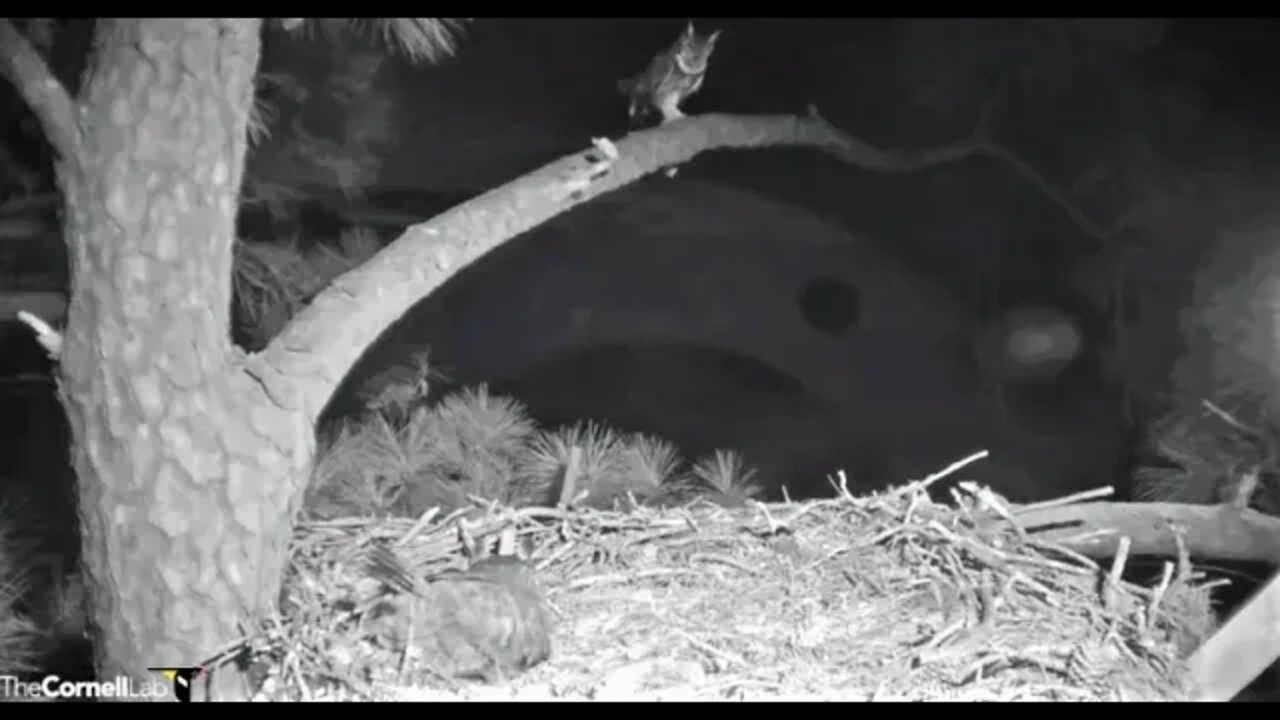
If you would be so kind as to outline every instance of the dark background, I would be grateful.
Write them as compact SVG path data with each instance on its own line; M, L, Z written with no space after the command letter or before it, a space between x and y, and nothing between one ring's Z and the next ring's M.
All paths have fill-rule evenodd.
M1265 187L1276 165L1279 71L1275 50L1280 21L1265 19L1096 20L1092 21L692 18L701 31L723 30L703 91L685 105L686 112L797 113L814 103L832 123L878 147L920 148L955 142L971 133L983 108L995 97L994 134L1098 225L1107 225L1155 193L1176 191L1183 178L1217 174L1238 189ZM250 158L250 172L259 178L295 186L305 195L297 218L322 235L375 210L421 219L571 151L582 149L589 138L626 132L625 104L614 83L642 69L656 50L670 45L689 19L481 19L469 26L456 57L432 67L392 60L368 92L395 100L395 143L383 150L377 179L358 200L346 197L320 173L302 172L281 159L290 134L279 133ZM799 205L866 237L978 315L1022 303L1047 303L1079 315L1089 332L1091 354L1107 348L1107 315L1116 310L1079 291L1079 267L1124 247L1143 248L1146 275L1184 280L1200 262L1195 238L1185 247L1164 246L1157 221L1102 239L1071 218L1040 188L998 161L977 158L902 176L849 167L812 151L773 149L706 154L682 170L682 177L740 186ZM0 402L4 409L2 474L43 482L65 468L65 440L45 361L25 327L0 321ZM49 242L0 247L0 282L8 289L64 289L67 269L52 213L45 213ZM43 169L44 191L52 190L49 158L31 118L11 88L0 83L0 141L23 165ZM262 69L321 79L331 68L335 48L324 40L267 33ZM628 348L606 347L507 383L514 392L545 379L554 394L587 377L608 385ZM1105 378L1095 369L1069 391L1105 394L1102 415L1082 420L1129 443L1142 435L1116 399L1146 377ZM757 366L685 347L674 354L706 376L735 377L742 386L790 388L787 377ZM73 22L50 58L58 74L74 88L92 25ZM305 125L319 134L341 122L318 100L306 108ZM1210 229L1237 205L1192 204L1194 221ZM575 407L567 408L540 408L545 420L569 421ZM1126 457L1113 464L1119 480L1130 469ZM1173 324L1176 307L1155 308ZM484 278L483 262L468 276Z
M1277 72L1272 50L1277 22L1263 19L1117 20L987 20L691 18L701 31L723 30L704 89L685 108L688 112L795 113L814 103L831 122L870 143L884 147L923 148L959 140L971 133L983 108L997 96L994 133L1102 226L1140 201L1146 186L1171 181L1181 173L1229 171L1242 183L1269 175L1273 159ZM369 92L396 98L395 143L384 150L377 179L357 202L343 196L320 175L307 175L278 160L289 133L279 133L250 158L254 176L294 185L305 192L310 212L328 222L375 208L422 218L581 146L587 138L625 132L625 100L616 92L615 81L642 69L656 50L669 45L690 18L540 19L482 18L469 25L455 57L433 67L392 60ZM1109 308L1080 295L1073 273L1080 261L1124 245L1150 245L1159 239L1138 231L1103 240L1085 231L1037 187L1000 162L978 158L901 176L849 167L809 150L770 150L706 154L683 170L683 177L739 185L800 205L870 238L977 313L1026 302L1048 303L1077 313L1102 343ZM272 30L265 39L263 69L319 78L331 68L334 46L322 37L287 36ZM56 244L5 249L4 264L10 288L64 286L65 260ZM48 167L48 161L18 98L3 88L6 147L27 164ZM25 331L7 322L1 366L7 375L42 371L39 353ZM74 87L90 26L82 22L61 37L52 57L57 72ZM318 133L334 121L321 104L308 105L305 124ZM1169 263L1170 275L1194 266L1194 253Z

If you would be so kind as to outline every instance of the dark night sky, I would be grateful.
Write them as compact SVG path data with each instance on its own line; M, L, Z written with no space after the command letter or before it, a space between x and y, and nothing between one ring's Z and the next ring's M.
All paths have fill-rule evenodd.
M390 82L409 105L405 142L415 153L397 153L381 178L386 184L447 189L487 187L559 152L577 148L587 136L622 132L623 103L614 89L615 81L642 68L654 51L671 43L686 19L481 19L471 24L455 58L439 66L401 67ZM982 102L979 96L968 107L931 90L951 77L939 67L963 64L968 56L934 48L932 56L920 50L932 40L907 31L902 21L879 19L778 19L694 18L699 28L724 30L703 92L689 103L690 111L797 112L816 102L826 116L878 142L901 144L943 142L963 131L962 119ZM1183 49L1208 49L1224 66L1205 89L1216 108L1239 113L1245 103L1271 90L1276 76L1266 39L1275 21L1189 21L1171 26L1165 46ZM324 44L286 41L291 49L323 54ZM966 88L941 88L941 94L965 94ZM966 38L958 34L948 42L963 47Z
M939 64L965 62L966 54L948 55L945 47L933 58L914 53L924 41L906 31L901 21L872 19L750 19L696 18L699 28L724 30L711 71L700 95L689 103L691 111L796 112L816 102L828 116L897 143L944 141L956 132L928 102L928 84L949 77ZM656 49L666 46L681 29L684 19L539 20L517 19L480 19L473 24L455 59L443 66L408 70L401 75L401 87L421 105L414 118L424 130L448 121L438 117L485 118L489 124L471 128L473 136L482 137L487 126L513 134L517 126L531 126L571 148L585 135L618 129L622 104L613 88L614 81L641 68ZM1247 101L1262 105L1278 77L1268 44L1270 31L1280 28L1274 21L1196 21L1172 25L1164 45L1183 50L1206 49L1225 66L1204 86L1216 110L1240 112Z
M585 145L590 137L625 133L625 102L615 89L616 80L640 70L656 50L668 46L688 18L548 19L480 18L470 25L454 58L432 67L394 62L376 89L396 97L398 141L386 152L378 187L410 191L419 208L428 214ZM894 147L920 147L957 140L969 131L986 96L990 79L964 70L980 62L984 47L972 42L973 24L960 20L692 18L701 30L723 30L705 87L685 108L691 112L797 112L815 102L834 123L869 142ZM985 263L984 255L1019 238L1036 237L1035 255L1076 252L1085 240L1041 194L1003 168L972 161L909 176L889 176L839 165L814 153L787 151L709 154L686 169L690 176L741 184L802 204L877 238L944 282L968 283L945 275L966 263ZM1166 136L1165 149L1195 164L1269 170L1277 159L1270 128L1278 125L1275 96L1280 77L1272 46L1280 25L1276 20L1196 20L1172 21L1157 51L1149 54L1152 78L1194 77L1190 118L1148 118L1150 135ZM1036 114L1009 102L1011 116L996 124L999 134L1051 178L1067 185L1087 170L1073 163L1091 152L1106 162L1109 150L1097 141L1117 132L1106 101L1091 93L1092 76L1081 72L1079 93ZM334 49L327 43L269 34L264 62L266 70L285 59L290 70L322 68ZM76 48L64 47L56 63L64 77L74 78ZM1081 203L1102 219L1117 208L1086 196ZM299 179L285 171L279 179L294 184ZM991 42L1012 42L997 33ZM1042 284L1029 274L1028 285Z
M436 67L403 67L389 74L408 106L401 142L380 175L386 186L448 191L484 189L584 145L587 137L624 133L624 102L613 87L616 80L641 69L656 49L667 46L684 25L685 18L659 19L479 19L471 26L455 59ZM919 147L956 141L969 132L991 86L992 73L971 69L984 63L982 51L969 46L973 25L878 19L781 19L693 18L699 28L724 30L702 92L688 103L689 112L798 112L815 102L834 123L870 142L891 147ZM780 151L766 154L736 153L705 157L689 170L695 176L748 185L836 217L850 227L886 238L925 270L944 271L1008 244L1011 238L1039 237L1035 254L1076 252L1086 242L1040 194L1005 169L975 161L903 178L841 167L813 153ZM1144 83L1189 78L1192 111L1176 118L1155 107L1137 134L1191 166L1268 166L1276 158L1258 128L1275 127L1277 104L1269 100L1280 77L1270 51L1276 21L1196 20L1169 24L1158 49L1145 55ZM1084 159L1107 164L1112 141L1125 150L1135 142L1112 116L1111 101L1091 89L1095 69L1084 68L1072 80L1079 86L1066 98L1013 100L997 126L999 134L1050 178L1066 186L1088 171ZM1104 199L1084 197L1080 203L1102 219L1119 210ZM1025 64L1027 49L997 33L992 40L1016 48L1006 56ZM1115 109L1116 117L1149 111L1140 106Z
M375 88L397 99L397 141L386 153L377 188L410 191L427 214L586 145L590 137L625 133L625 102L615 89L616 81L641 69L656 50L668 46L688 18L548 19L480 18L470 25L454 58L433 67L394 62ZM691 112L799 112L813 102L836 124L867 141L891 147L919 147L959 140L969 131L989 91L991 77L975 70L993 42L1018 48L1015 35L990 34L986 46L973 42L976 23L960 20L692 18L701 30L723 30L705 87L685 108ZM841 166L815 153L785 151L708 154L686 169L690 176L741 184L799 203L880 239L924 270L942 274L965 263L985 263L983 257L1019 238L1037 237L1034 254L1077 252L1086 241L1041 194L1003 168L975 161L908 176L892 176ZM1274 95L1280 76L1273 54L1276 20L1186 20L1169 23L1159 49L1146 55L1150 79L1191 78L1190 113L1165 118L1158 107L1142 130L1191 164L1269 170L1277 158L1270 129L1278 124ZM1035 104L1013 96L996 132L1050 178L1066 186L1087 172L1080 159L1090 155L1108 162L1107 136L1119 134L1109 101L1093 92L1094 77L1082 71L1073 80L1080 88L1064 101ZM322 67L333 51L330 44L269 34L263 68L270 69L282 61L293 72ZM1081 197L1081 204L1103 219L1118 209L1103 199ZM74 47L58 60L64 77L75 76ZM299 180L286 170L279 178L289 184ZM1133 140L1116 141L1121 151Z
M1052 30L1042 35L1000 31L1000 21L861 19L692 18L700 31L723 30L703 91L683 107L688 113L802 113L814 103L834 125L871 144L891 148L925 148L965 139L998 80L1017 78L995 117L994 134L1103 224L1127 208L1134 147L1149 144L1161 163L1143 182L1160 183L1181 172L1228 172L1232 182L1249 187L1280 168L1280 63L1275 58L1280 19L1190 19L1169 22L1159 43L1132 55L1132 65L1107 65L1107 58L1055 76L1050 67L1054 50L1079 49ZM369 97L395 99L394 142L386 148L368 203L406 197L422 218L604 137L626 134L626 104L615 83L643 69L655 52L670 45L690 18L544 19L480 18L469 26L453 59L419 67L391 58ZM1064 267L1097 247L1041 191L993 160L975 159L908 175L889 175L844 165L811 150L707 153L681 169L681 178L737 185L813 211L927 277L919 284L967 303L974 288L1013 267L1002 303L1057 303L1071 313ZM1025 441L1032 469L1078 466L1129 474L1129 436L1114 439L1126 421L1108 386L1102 400L1069 417L1073 425L1041 446ZM791 468L787 432L806 433L808 426L798 420L794 426L763 424L733 447L779 453L775 469L784 482L846 467L857 477L861 437L850 434ZM632 347L603 348L624 357L617 362L556 358L562 386L547 380L547 396L578 418L577 398L624 386L617 368L632 368ZM967 431L986 422L968 407L942 408L932 397L916 402L889 391L884 398L850 392L849 416L870 412L876 426L890 416L926 421L953 415ZM264 45L263 69L321 78L333 46L271 31ZM755 359L735 372L722 355L685 355L692 384L669 386L673 396L720 378L734 391L764 384ZM318 205L342 201L334 188L273 159L270 142L250 160L251 173L316 193ZM0 322L0 376L46 362L24 328ZM924 351L891 357L883 383L868 372L865 385L903 383L928 387L912 360L928 370L954 361ZM21 102L0 82L0 135L19 154L35 155L29 142L18 141ZM742 407L697 427L677 439L682 443L712 424L732 428L776 412L742 402ZM74 80L85 49L68 42L52 63L64 80ZM59 442L10 430L7 457L21 457L39 442ZM1098 23L1107 47L1126 45L1128 26ZM828 407L798 381L773 395L797 395L811 407ZM64 259L39 246L39 260L56 276L65 273ZM497 346L511 339L494 323L476 323L475 335L492 335ZM43 384L37 406L52 417L61 411ZM409 345L387 342L389 358L399 363ZM546 255L538 255L534 279L545 283ZM853 333L834 342L874 344ZM669 380L665 375L642 389L651 394ZM587 388L589 370L601 370L598 386ZM741 242L744 222L725 224ZM14 427L37 426L17 412ZM586 263L573 268L586 277L597 269ZM606 278L602 294L622 295ZM873 447L866 468L883 459ZM27 471L46 485L49 473ZM788 368L769 368L789 382ZM841 379L856 372L837 364ZM283 131L271 142L290 143ZM1222 215L1203 223L1215 229Z
M468 27L455 57L437 66L412 66L395 60L375 90L395 97L397 142L386 151L377 188L410 191L421 209L429 214L586 144L590 137L625 133L625 103L615 88L616 81L641 69L656 50L668 46L688 18L546 19L479 18ZM892 147L919 147L959 140L969 131L990 89L992 73L980 69L993 44L1007 45L1002 68L1040 51L1036 38L973 29L994 22L961 20L692 18L701 30L723 30L703 92L686 104L690 112L798 112L815 102L834 123L869 142ZM839 166L813 153L777 152L706 155L689 169L690 175L741 184L806 205L857 230L891 239L893 247L925 269L943 271L1018 237L1038 236L1037 252L1076 252L1085 241L1039 193L1004 169L972 161L903 178ZM1186 113L1167 117L1156 107L1141 130L1187 164L1270 171L1277 158L1270 129L1280 122L1274 97L1280 76L1272 46L1280 26L1276 20L1194 20L1169 22L1158 49L1146 55L1146 79L1190 78ZM1080 87L1069 96L1034 102L1011 96L1006 117L996 122L998 134L1050 178L1066 186L1090 171L1086 160L1105 165L1116 148L1105 145L1131 107L1111 115L1110 100L1092 91L1096 76L1083 69L1071 80ZM281 63L300 74L324 66L332 45L269 32L263 68ZM75 78L75 42L64 45L55 63L65 78ZM1081 204L1103 219L1120 209L1103 199L1082 197ZM278 179L296 185L298 176L285 168ZM1133 144L1133 132L1115 142L1121 151ZM18 113L7 113L12 134Z

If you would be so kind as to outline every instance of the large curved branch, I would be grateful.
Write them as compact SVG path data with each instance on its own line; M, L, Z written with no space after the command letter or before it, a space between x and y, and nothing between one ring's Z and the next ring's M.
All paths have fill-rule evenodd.
M303 408L314 420L346 373L375 339L417 302L490 250L574 207L659 170L684 163L703 152L714 149L783 146L812 147L851 164L886 172L907 172L968 157L978 150L976 139L933 150L909 152L886 151L851 137L812 113L809 117L708 115L687 118L626 136L615 144L598 140L595 147L563 158L453 208L428 221L412 227L370 261L340 277L295 318L261 354L249 359L247 369L280 403Z
M10 81L35 114L50 144L62 158L73 159L78 142L78 131L75 102L65 87L56 77L38 51L8 19L0 19L0 74Z

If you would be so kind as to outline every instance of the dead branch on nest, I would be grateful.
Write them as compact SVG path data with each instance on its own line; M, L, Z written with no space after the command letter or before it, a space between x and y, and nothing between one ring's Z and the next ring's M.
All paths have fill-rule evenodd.
M1174 557L1178 556L1178 537L1180 533L1188 552L1196 558L1237 561L1280 562L1280 519L1251 510L1241 510L1227 505L1205 506L1170 503L1114 503L1108 502L1036 508L1014 513L1014 522L1034 540L1060 545L1092 558L1113 556L1122 537L1130 540L1130 554Z

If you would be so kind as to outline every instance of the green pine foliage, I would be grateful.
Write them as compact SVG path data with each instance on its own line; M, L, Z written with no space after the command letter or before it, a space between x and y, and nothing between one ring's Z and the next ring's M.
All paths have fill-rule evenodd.
M383 387L382 394L405 399L380 406L344 422L323 437L306 507L314 517L419 515L435 507L446 513L480 500L514 506L553 506L563 500L573 506L625 511L639 506L680 504L704 496L723 505L739 506L764 490L737 452L720 451L688 468L676 447L664 439L642 434L623 434L593 420L553 429L539 429L519 400L491 394L486 386L458 390L433 401L428 398L425 379L432 374L421 355L417 371ZM562 498L570 457L575 447L580 451L572 496Z

